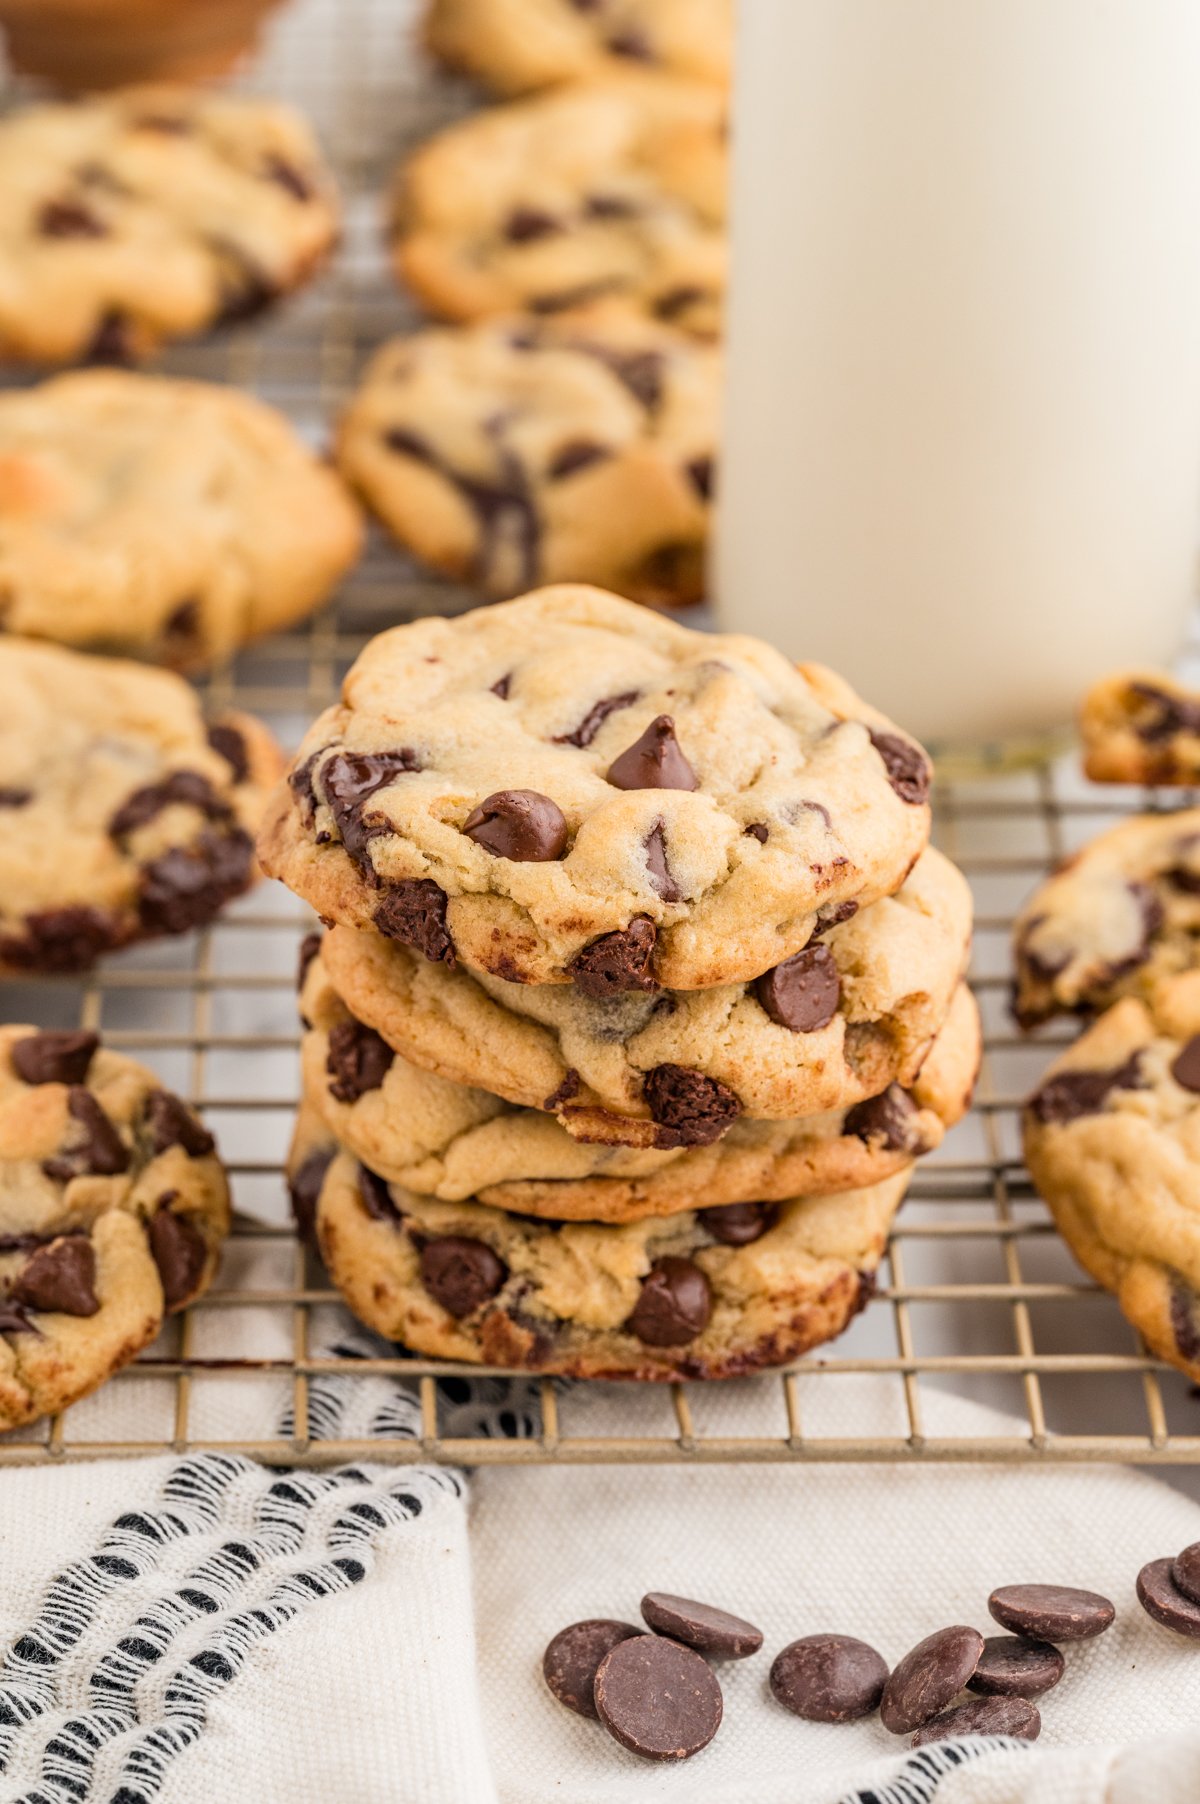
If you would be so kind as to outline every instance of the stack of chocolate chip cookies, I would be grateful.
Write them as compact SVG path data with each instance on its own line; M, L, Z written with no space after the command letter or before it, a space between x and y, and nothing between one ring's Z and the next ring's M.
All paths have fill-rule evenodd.
M297 1210L352 1309L371 1326L421 1352L579 1377L725 1377L784 1361L839 1332L867 1297L913 1162L965 1111L978 1060L979 1022L962 980L970 943L970 897L960 873L929 845L929 767L923 752L824 668L795 666L755 639L696 633L596 589L562 586L452 619L426 619L375 638L345 678L341 702L317 719L267 809L259 850L263 864L315 907L329 931L306 942L302 973L303 1099L289 1171Z

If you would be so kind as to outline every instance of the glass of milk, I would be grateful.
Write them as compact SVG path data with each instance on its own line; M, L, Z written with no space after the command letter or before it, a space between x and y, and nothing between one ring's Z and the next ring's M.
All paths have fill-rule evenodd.
M1082 690L1103 672L1168 660L1181 643L1194 588L1200 485L1200 0L741 0L735 137L730 348L715 580L720 625L764 635L795 656L829 662L909 729L937 743L1032 742L1071 718Z

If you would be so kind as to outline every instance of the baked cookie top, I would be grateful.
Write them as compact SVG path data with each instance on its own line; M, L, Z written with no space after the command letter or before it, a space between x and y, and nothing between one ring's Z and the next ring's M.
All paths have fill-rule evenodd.
M462 962L518 983L573 983L593 996L741 982L770 969L849 912L896 890L928 841L930 768L923 752L820 666L797 667L757 639L696 633L601 591L561 586L453 619L431 617L373 639L344 680L341 702L320 716L304 739L287 780L269 801L259 848L263 864L330 920L380 932L446 965Z
M1095 1013L1125 994L1151 997L1161 981L1200 963L1200 808L1129 819L1099 836L1071 858L1039 888L1021 910L1013 929L1017 972L1014 1010L1021 1024L1029 1028L1060 1013Z
M719 333L727 268L725 96L719 88L660 74L631 72L620 78L585 83L479 112L433 136L408 159L397 178L393 211L393 251L398 274L436 314L467 321L502 313L558 314L602 299L710 339Z
M11 1428L84 1395L156 1337L165 1311L181 1308L208 1287L229 1225L229 1189L211 1137L195 1115L144 1067L103 1047L94 1033L0 1027L0 1428Z
M713 483L721 357L718 349L645 319L604 311L565 324L525 319L423 331L388 343L372 360L340 426L339 466L397 538L423 560L498 597L564 580L596 582L644 603L672 605L699 599Z
M1086 773L1093 781L1147 785L1194 785L1200 783L1200 693L1163 672L1143 671L1117 674L1093 686L1083 702L1080 721Z
M693 991L629 992L606 998L587 997L572 985L526 985L429 962L407 946L339 927L325 941L322 960L349 1011L412 1061L456 1082L477 1085L524 1107L551 1108L568 1129L586 1139L641 1144L695 1143L720 1136L740 1115L785 1119L842 1107L911 1080L943 1022L968 958L972 902L966 880L940 853L928 848L899 892L848 919L755 982Z
M889 1227L908 1182L903 1172L869 1189L788 1201L762 1214L749 1233L741 1216L732 1227L720 1211L697 1212L615 1226L530 1222L472 1202L434 1202L388 1185L340 1151L323 1174L316 1205L316 1238L329 1273L356 1314L374 1329L422 1353L576 1377L657 1379L730 1377L782 1363L840 1332L869 1298ZM322 1145L323 1133L302 1116L290 1164L295 1170Z
M1025 1113L1025 1153L1033 1181L1050 1206L1060 1231L1087 1270L1115 1296L1156 1353L1200 1377L1200 971L1163 981L1150 1004L1130 996L1114 1004L1049 1069Z
M227 714L206 727L196 694L181 678L142 666L0 636L0 970L70 971L86 969L101 954L136 940L186 931L211 920L225 902L250 886L256 874L253 839L266 788L280 769L280 756L265 727L247 715Z
M306 122L288 108L253 99L178 87L137 87L68 104L36 103L0 120L0 356L43 362L138 360L165 340L201 333L218 324L249 317L307 279L334 243L337 215L331 182Z
M339 478L308 450L282 414L233 388L113 371L71 373L0 397L0 622L6 632L98 649L121 649L176 666L194 666L229 654L249 639L278 629L317 607L359 553L362 531L358 510Z
M425 21L425 43L445 62L472 75L502 94L516 94L570 80L594 79L629 67L631 62L726 86L730 78L733 46L733 0L541 0L430 0Z

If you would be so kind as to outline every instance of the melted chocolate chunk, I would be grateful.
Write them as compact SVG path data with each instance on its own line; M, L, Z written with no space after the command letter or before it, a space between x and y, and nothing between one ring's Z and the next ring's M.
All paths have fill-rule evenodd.
M593 441L574 439L562 446L552 459L546 470L547 479L554 481L561 480L610 457L612 453L610 449Z
M721 1082L700 1072L670 1063L656 1066L645 1078L643 1093L653 1118L668 1133L666 1139L659 1137L659 1145L707 1145L719 1139L742 1113L742 1105L734 1092Z
M918 1138L916 1124L918 1109L911 1097L894 1083L882 1094L855 1105L845 1114L842 1131L844 1135L858 1138L866 1144L879 1140L882 1151L915 1151Z
M621 790L664 789L696 791L699 781L678 743L672 718L661 714L645 730L638 740L618 756L606 772L606 781Z
M662 900L670 904L682 900L682 894L668 865L664 822L660 818L655 824L644 842L648 875L651 885Z
M431 879L407 879L390 885L374 916L375 925L384 936L410 946L432 962L442 962L454 970L457 960L446 921L448 897Z
M1134 1052L1122 1067L1105 1070L1066 1070L1048 1079L1032 1097L1029 1106L1034 1118L1040 1122L1062 1124L1102 1111L1109 1097L1114 1091L1144 1088L1140 1070L1140 1053Z
M32 1086L53 1082L76 1086L84 1085L91 1061L100 1044L98 1033L79 1030L49 1030L31 1034L14 1043L10 1055L13 1067L23 1082Z
M398 776L419 771L421 767L417 754L410 748L405 747L376 753L338 752L326 762L320 773L320 784L346 851L361 871L374 878L368 850L370 840L388 829L386 823L373 824L364 818L365 805L378 791L390 785Z
M254 843L244 831L237 829L227 833L203 832L189 848L174 847L144 867L140 879L139 918L144 928L153 932L182 933L211 921L225 902L246 890L254 869Z
M714 461L711 456L702 456L689 461L684 467L700 499L707 501L711 500L713 489Z
M296 988L299 993L303 988L311 965L321 949L322 934L317 930L305 935L301 941L298 952L297 963Z
M323 753L319 751L312 754L289 773L287 781L298 806L304 825L310 829L313 825L316 807L316 795L313 778L315 767Z
M931 782L930 766L921 748L914 743L897 735L869 730L871 742L882 760L891 786L900 799L910 805L922 804L927 800Z
M430 1240L420 1252L421 1281L435 1301L457 1320L469 1316L498 1293L508 1277L508 1268L490 1247L480 1240L462 1236L449 1236Z
M19 808L27 805L33 798L33 790L15 787L0 787L0 808Z
M705 1274L688 1258L666 1257L655 1261L644 1281L638 1301L626 1325L627 1330L648 1346L667 1347L682 1345L696 1338L708 1324L712 1310L712 1293Z
M175 1309L194 1295L202 1281L208 1258L208 1246L203 1234L187 1215L174 1212L169 1206L176 1193L169 1192L159 1199L158 1207L146 1225L151 1253L158 1271L167 1309Z
M23 935L0 938L0 959L16 968L57 973L67 973L87 970L103 952L119 941L116 924L99 910L85 905L70 906L37 912L24 917Z
M42 1313L62 1313L77 1317L91 1317L101 1308L95 1292L96 1263L93 1247L85 1234L71 1234L54 1240L34 1251L10 1290L9 1302Z
M263 168L264 177L282 188L296 200L304 205L315 198L315 186L308 176L292 163L275 152L269 152L264 159Z
M841 1000L840 974L830 951L821 943L805 948L759 978L755 986L755 993L762 1008L775 1023L793 1032L807 1034L827 1026L836 1016Z
M656 925L646 917L635 917L627 927L602 936L581 950L567 968L575 987L588 998L601 999L628 991L650 992L660 988L653 972L653 959L657 937Z
M40 1331L29 1317L23 1307L9 1300L0 1300L0 1335L32 1334L38 1338L42 1338Z
M114 310L107 313L102 319L81 360L84 365L127 368L132 366L138 361L138 344L132 324L126 315Z
M52 1179L65 1183L80 1175L115 1175L128 1170L130 1155L115 1126L92 1093L82 1086L73 1086L69 1091L67 1103L69 1116L82 1130L82 1135L71 1136L76 1143L65 1148L61 1154L43 1162L42 1169Z
M207 777L195 771L177 770L158 782L136 789L110 817L107 830L112 839L120 841L151 822L169 807L175 805L192 807L211 820L228 820L232 814L228 803L218 795Z
M335 1155L335 1149L328 1147L315 1150L307 1155L287 1182L293 1217L302 1238L309 1244L314 1244L317 1204L327 1171Z
M1147 712L1133 724L1138 737L1148 744L1153 745L1181 733L1200 734L1200 703L1187 697L1170 695L1151 684L1133 681L1128 687L1129 693L1147 705Z
M109 235L108 227L89 207L77 200L67 198L44 202L37 216L37 231L40 236L55 239L102 239Z
M733 1246L742 1246L755 1242L775 1225L779 1212L778 1205L759 1202L749 1202L725 1205L701 1210L699 1216L700 1225L722 1244Z
M505 790L490 795L471 812L463 826L463 833L494 856L517 862L552 862L560 858L566 846L568 835L567 823L556 803L549 797L530 790Z
M1187 1041L1173 1060L1170 1068L1172 1077L1182 1087L1194 1093L1200 1093L1200 1034Z
M575 1069L568 1069L563 1079L555 1091L543 1100L542 1109L548 1112L555 1112L577 1094L581 1085L580 1075Z
M240 785L246 782L250 774L249 759L245 739L240 730L228 723L217 722L209 726L207 733L208 743L229 765L236 783Z
M609 715L638 701L638 690L604 698L595 703L576 728L568 733L555 737L553 743L573 745L582 749L590 745Z
M152 1154L157 1156L177 1145L190 1157L199 1158L209 1156L215 1150L215 1140L192 1111L174 1094L157 1089L148 1095L144 1104L142 1120Z
M769 827L764 823L752 823L743 828L743 835L754 838L761 844L767 843L769 836Z
M504 235L511 243L528 243L561 234L565 229L564 221L545 211L530 207L517 207L509 214L504 224Z
M381 1086L394 1060L394 1051L379 1034L359 1021L353 1019L338 1023L329 1031L326 1069L330 1077L329 1092L337 1101L350 1104Z
M402 1221L402 1216L392 1199L389 1185L385 1179L365 1166L360 1165L358 1179L359 1193L367 1214L374 1220L391 1222L397 1224Z
M851 898L835 903L824 904L817 912L815 924L810 939L810 944L832 929L855 916L859 908L859 903Z

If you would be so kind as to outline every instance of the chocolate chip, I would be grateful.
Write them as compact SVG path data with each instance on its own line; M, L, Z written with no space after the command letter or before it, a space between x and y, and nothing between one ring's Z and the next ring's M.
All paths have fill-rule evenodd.
M644 1079L643 1093L653 1119L671 1132L670 1145L710 1145L722 1136L742 1112L740 1100L728 1086L700 1072L666 1062L651 1070Z
M1200 1542L1189 1544L1175 1559L1172 1566L1172 1578L1177 1587L1193 1602L1200 1604Z
M733 1246L742 1246L755 1242L774 1226L778 1218L778 1205L759 1202L745 1202L703 1209L699 1215L700 1225L716 1240L722 1244Z
M601 699L592 706L576 728L568 733L555 737L553 743L573 745L584 749L591 743L610 714L630 706L639 699L639 692L632 691Z
M254 844L244 831L237 829L228 833L203 832L188 848L173 848L144 867L140 877L139 920L148 931L177 934L210 922L225 902L244 891L251 881L254 867Z
M293 1216L302 1239L311 1244L314 1240L317 1204L327 1171L335 1155L333 1147L321 1147L308 1154L287 1181Z
M1128 686L1128 694L1148 704L1149 714L1133 723L1135 732L1146 744L1153 744L1181 733L1200 734L1200 703L1186 697L1171 695L1150 684L1133 681Z
M0 1300L0 1335L10 1335L28 1333L42 1339L40 1332L21 1306L7 1300Z
M552 459L546 470L547 479L554 481L561 480L612 456L611 449L595 442L582 439L575 439L562 446Z
M507 700L509 696L512 676L511 671L499 678L491 687L490 692L503 700Z
M648 875L651 886L664 902L674 903L682 899L682 894L669 867L667 859L665 833L665 823L661 819L656 822L644 842Z
M1180 1086L1194 1093L1200 1093L1200 1034L1188 1040L1172 1062L1170 1067L1171 1075Z
M581 1084L580 1074L575 1069L568 1069L562 1080L555 1090L544 1099L541 1107L548 1112L555 1112L579 1092Z
M33 790L15 787L0 787L0 808L19 808L27 805L33 799Z
M1065 1670L1064 1658L1057 1648L1045 1641L1005 1635L987 1638L976 1671L968 1682L968 1690L987 1695L1019 1696L1027 1699L1041 1695L1058 1684Z
M766 844L769 838L769 829L765 823L753 823L746 826L743 830L743 835L755 838L761 844Z
M694 306L709 299L708 291L696 285L681 285L666 291L655 300L653 310L656 317L665 321L676 320Z
M635 917L626 928L606 934L582 949L566 968L575 986L584 995L593 999L602 999L629 991L651 992L660 988L653 972L653 960L657 937L656 925L646 917Z
M1115 1606L1102 1595L1073 1587L1039 1584L1004 1586L993 1591L988 1601L989 1613L1004 1627L1029 1639L1047 1641L1055 1644L1093 1638L1108 1629L1115 1617Z
M519 243L532 242L562 233L565 229L564 223L558 218L543 210L530 207L516 207L508 216L504 225L504 235L510 242Z
M708 501L712 498L714 462L711 456L702 456L689 461L684 468L701 500Z
M893 1670L885 1685L881 1701L881 1717L884 1727L896 1735L914 1730L946 1708L971 1678L984 1648L983 1638L974 1628L958 1625L939 1630L916 1645Z
M1179 1634L1192 1639L1200 1639L1200 1605L1176 1585L1173 1575L1173 1562L1169 1557L1151 1561L1140 1570L1136 1582L1136 1592L1141 1605L1153 1619Z
M684 1344L702 1333L710 1318L712 1309L711 1289L703 1272L687 1258L669 1256L656 1261L642 1283L641 1294L625 1327L645 1344L656 1347L670 1347Z
M296 985L297 991L303 990L310 967L320 950L322 941L321 932L314 931L305 935L301 941L298 951Z
M806 1720L837 1723L859 1720L877 1710L889 1672L886 1663L873 1647L853 1637L823 1632L798 1639L781 1650L772 1664L769 1681L773 1696L789 1711Z
M805 948L763 975L756 982L755 993L762 1008L775 1023L793 1032L807 1034L827 1026L837 1014L841 997L840 975L832 955L823 944Z
M606 772L606 781L621 790L666 789L693 791L699 786L696 776L678 744L673 720L668 715L659 715L645 730L636 742L617 757Z
M383 435L384 442L391 451L435 467L439 467L440 460L427 439L406 427L394 427L387 430Z
M827 904L818 909L813 930L810 936L810 943L844 922L854 917L858 912L859 904L856 900L847 899L839 902Z
M138 361L138 344L131 321L125 314L113 309L103 316L91 341L81 357L81 362L88 366L129 367Z
M11 966L48 973L69 973L89 969L99 955L119 940L115 922L101 911L87 905L72 905L66 907L35 912L24 917L22 934L3 937L0 941L0 959Z
M231 817L230 805L216 793L208 777L195 771L177 770L158 782L136 789L110 817L107 831L113 839L119 841L151 822L169 807L175 805L192 807L211 820L225 820Z
M1177 1348L1184 1359L1193 1363L1200 1362L1200 1323L1197 1318L1197 1295L1177 1274L1171 1281L1169 1296L1171 1327Z
M530 790L504 790L488 796L469 815L463 826L463 833L495 856L516 862L553 862L562 855L568 836L567 822L552 798Z
M249 758L244 736L240 730L228 723L216 722L209 726L207 732L208 743L229 765L236 783L240 785L246 782L250 774Z
M393 1050L379 1034L359 1021L352 1019L338 1023L329 1030L326 1068L331 1080L328 1086L329 1094L341 1103L351 1104L382 1085L395 1058Z
M72 1136L76 1143L54 1158L43 1161L42 1170L52 1179L65 1183L80 1175L116 1175L128 1169L130 1154L111 1120L91 1092L81 1086L74 1086L69 1090L67 1104L69 1116L82 1130L82 1137Z
M389 1185L383 1177L366 1167L360 1165L358 1177L359 1193L367 1214L374 1220L398 1223L403 1219L392 1199Z
M53 239L102 239L109 235L108 227L92 210L79 201L68 198L44 202L37 215L37 231L41 236Z
M162 1089L149 1093L143 1108L143 1120L153 1154L157 1156L178 1145L191 1158L206 1157L215 1150L215 1140L192 1111L176 1096Z
M641 1635L620 1642L602 1659L595 1678L594 1699L598 1718L613 1737L633 1753L658 1761L686 1759L708 1745L719 1728L724 1708L720 1686L705 1659L691 1649L655 1635Z
M420 1255L421 1279L427 1291L449 1314L458 1319L468 1316L497 1294L508 1278L508 1269L491 1248L478 1239L462 1236L447 1236L428 1241Z
M630 353L618 352L594 342L576 341L575 348L605 365L648 412L653 412L661 404L666 361L660 352L652 351Z
M1140 1055L1136 1051L1121 1067L1104 1070L1070 1070L1061 1072L1047 1080L1030 1100L1029 1108L1035 1119L1042 1123L1063 1124L1102 1111L1110 1095L1116 1090L1144 1088L1140 1070Z
M158 1207L147 1223L150 1250L159 1274L167 1307L172 1310L192 1297L200 1285L208 1259L208 1246L203 1234L188 1216L173 1211L169 1205L175 1193L168 1193L159 1200Z
M363 820L365 807L371 796L392 783L398 776L419 771L421 767L417 755L410 747L373 753L338 752L326 762L320 771L320 784L347 853L373 877L368 852L369 840L379 832L388 830L385 824L373 826Z
M101 1308L95 1292L96 1261L93 1246L85 1235L75 1234L58 1238L34 1251L11 1288L9 1301L41 1313L62 1313L77 1317L91 1317Z
M220 306L215 324L225 325L241 323L257 318L271 307L279 297L280 289L264 270L253 262L242 247L227 239L213 237L209 241L220 270Z
M311 180L291 162L273 151L264 156L263 167L264 177L282 188L300 203L308 203L314 199L316 190Z
M47 1030L26 1036L13 1044L10 1055L12 1064L17 1074L27 1085L39 1085L52 1082L70 1085L83 1085L91 1062L100 1042L97 1033L79 1030Z
M897 735L869 730L871 742L884 763L889 782L899 798L910 805L922 804L927 800L931 781L930 766L921 748L914 743Z
M637 216L641 210L639 203L630 196L611 194L588 195L584 204L584 211L587 217L598 219L626 219Z
M543 1673L547 1686L558 1701L579 1715L595 1720L597 1716L594 1698L594 1685L596 1672L605 1655L621 1641L643 1635L640 1628L612 1619L586 1619L570 1625L559 1632L547 1646L543 1659Z
M747 1621L710 1605L671 1594L653 1592L643 1595L640 1607L644 1621L657 1633L671 1637L713 1658L726 1659L742 1659L756 1653L762 1645L763 1632Z
M432 962L442 962L453 970L457 963L453 944L446 923L448 897L437 883L429 879L406 879L389 885L388 892L374 914L375 925L384 936L410 946Z
M882 1150L893 1151L914 1150L917 1140L917 1107L910 1096L895 1084L883 1093L854 1106L845 1115L842 1128L843 1135L856 1137L868 1145L877 1140Z
M1040 1713L1035 1705L1024 1698L1015 1696L980 1697L945 1712L925 1724L914 1734L910 1745L915 1748L968 1735L1005 1735L1031 1741L1039 1737L1041 1726Z
M639 61L648 62L654 60L649 42L642 33L633 30L615 35L608 40L606 47L612 55Z

